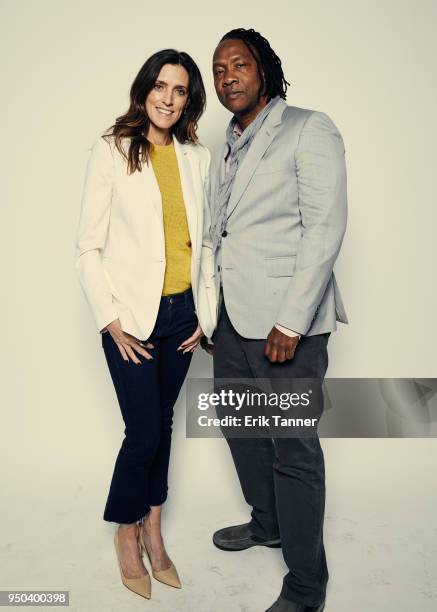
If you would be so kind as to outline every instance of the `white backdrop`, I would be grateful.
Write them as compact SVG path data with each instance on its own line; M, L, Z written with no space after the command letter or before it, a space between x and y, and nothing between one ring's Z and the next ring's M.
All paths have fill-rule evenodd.
M216 100L211 73L211 56L220 37L234 27L254 27L262 32L282 59L286 77L291 83L287 103L327 112L338 126L345 140L348 170L349 224L336 271L351 324L330 337L330 377L436 377L435 204L436 83L435 1L359 0L248 2L160 2L100 0L89 2L1 0L2 113L2 240L3 253L2 406L2 485L6 501L0 513L8 581L1 588L74 588L86 598L99 583L99 597L105 595L105 577L93 574L93 584L85 583L83 560L67 561L83 535L103 533L102 551L109 556L110 530L100 519L115 457L122 437L122 422L95 326L74 272L74 246L88 146L128 107L128 90L140 66L151 53L168 46L187 51L200 65L208 95L207 110L200 124L201 141L213 149L221 143L229 115ZM345 516L370 498L379 499L381 514L394 502L415 517L419 505L425 519L437 510L429 482L436 478L434 441L325 440L324 444L327 467L327 516ZM185 440L183 395L177 405L167 520L189 563L198 555L187 545L193 525L204 525L205 538L216 528L247 514L227 448L223 440ZM211 359L200 351L193 360L190 376L211 376ZM263 604L272 603L283 571L275 567L275 590L263 590ZM239 599L227 594L226 607L239 611ZM196 607L202 609L203 587L198 584ZM106 562L109 579L115 581L111 557ZM425 571L417 567L417 580L425 580ZM428 551L428 565L435 562L435 552ZM33 572L45 567L45 581ZM51 544L59 546L58 556L53 558ZM435 582L427 590L436 597ZM329 551L335 559L335 538ZM94 551L88 550L91 569ZM83 600L77 609L88 610Z

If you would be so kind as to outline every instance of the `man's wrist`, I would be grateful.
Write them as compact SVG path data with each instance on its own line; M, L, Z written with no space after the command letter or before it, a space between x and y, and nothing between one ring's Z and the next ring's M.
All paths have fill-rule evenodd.
M290 337L296 337L300 338L301 336L301 334L283 326L278 323L275 323L275 325L276 329L277 329L286 335Z

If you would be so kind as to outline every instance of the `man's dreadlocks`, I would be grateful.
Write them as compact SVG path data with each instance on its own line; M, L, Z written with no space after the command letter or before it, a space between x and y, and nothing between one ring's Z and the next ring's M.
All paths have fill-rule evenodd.
M285 100L286 96L287 87L291 84L285 79L280 58L274 52L266 38L252 28L248 29L238 28L230 31L223 36L220 42L230 39L238 39L244 42L253 56L258 66L258 69L262 83L261 91L261 95L266 95L269 100L278 95Z

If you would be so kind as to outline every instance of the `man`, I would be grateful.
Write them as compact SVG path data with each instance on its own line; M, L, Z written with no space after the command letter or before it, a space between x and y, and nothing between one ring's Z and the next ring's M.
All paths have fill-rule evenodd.
M225 150L211 176L211 238L215 259L215 280L219 294L219 321L213 338L214 379L239 378L306 378L323 379L328 364L327 345L330 333L336 329L336 321L348 322L333 272L345 230L347 213L346 178L343 141L335 125L325 114L286 105L287 85L279 59L265 38L253 30L237 29L225 34L214 52L213 67L215 87L219 100L234 115L227 130ZM323 454L317 434L313 437L263 438L227 438L246 501L253 508L250 523L220 529L213 535L214 544L223 550L241 550L257 545L281 548L288 570L279 599L268 609L273 612L320 612L324 607L328 574L323 541L325 482Z

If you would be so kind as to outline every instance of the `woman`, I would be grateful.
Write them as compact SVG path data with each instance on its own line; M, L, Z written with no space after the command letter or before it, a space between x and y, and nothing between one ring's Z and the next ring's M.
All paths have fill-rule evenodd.
M205 91L199 70L188 54L169 49L156 53L145 62L131 86L129 109L93 146L87 169L78 235L76 268L102 337L102 344L125 424L125 436L118 455L103 518L120 524L114 539L123 585L146 598L151 596L150 577L141 560L144 551L148 554L154 578L175 587L182 587L177 572L165 550L161 533L161 508L167 496L167 476L170 451L173 409L190 364L192 354L204 333L210 337L215 326L216 306L213 282L212 252L207 238L202 245L203 228L209 228L209 214L205 193L210 158L208 150L197 143L196 127L205 105Z

